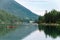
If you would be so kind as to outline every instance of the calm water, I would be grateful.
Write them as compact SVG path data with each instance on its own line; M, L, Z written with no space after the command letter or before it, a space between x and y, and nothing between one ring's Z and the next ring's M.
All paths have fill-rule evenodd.
M15 29L8 32L5 31L5 35L0 36L0 40L59 40L60 38L60 27L56 27L48 26L40 26L40 24L38 29L38 25L34 24L29 24L23 23L25 24L18 25Z

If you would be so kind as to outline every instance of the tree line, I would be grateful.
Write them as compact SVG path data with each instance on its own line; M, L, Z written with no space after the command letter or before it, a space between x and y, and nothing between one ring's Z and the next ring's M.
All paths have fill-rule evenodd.
M60 23L60 11L58 11L54 9L48 12L46 11L45 15L43 16L39 16L38 21L38 23Z

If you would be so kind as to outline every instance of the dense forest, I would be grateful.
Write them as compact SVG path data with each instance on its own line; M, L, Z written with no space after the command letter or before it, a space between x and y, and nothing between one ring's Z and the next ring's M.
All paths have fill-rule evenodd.
M0 10L0 25L1 23L4 24L5 23L6 24L13 23L20 22L20 18L7 12L3 10Z
M38 23L60 23L60 11L58 11L54 9L55 10L52 10L48 12L46 11L44 16L39 16L38 21Z
M21 19L18 17L10 13L3 10L0 10L0 36L3 35L4 35L9 32L15 30L15 29L17 26L17 24L21 22Z

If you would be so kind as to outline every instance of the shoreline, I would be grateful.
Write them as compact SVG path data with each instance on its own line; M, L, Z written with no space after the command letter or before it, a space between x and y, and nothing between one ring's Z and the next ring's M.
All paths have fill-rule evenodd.
M39 23L39 25L51 26L60 26L60 24L56 23Z

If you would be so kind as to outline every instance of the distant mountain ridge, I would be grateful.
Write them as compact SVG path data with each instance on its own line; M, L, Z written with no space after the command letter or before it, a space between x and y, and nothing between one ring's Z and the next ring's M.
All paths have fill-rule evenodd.
M38 18L38 15L35 14L26 8L16 2L17 1L11 0L0 0L0 9L2 9L6 11L15 15L21 18L22 19L35 20L39 19Z

